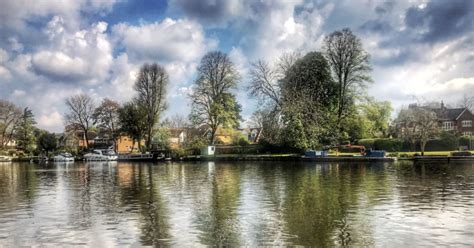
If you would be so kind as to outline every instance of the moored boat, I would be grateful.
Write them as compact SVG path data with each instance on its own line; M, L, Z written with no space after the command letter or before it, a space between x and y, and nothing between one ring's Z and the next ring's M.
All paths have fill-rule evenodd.
M75 158L73 158L75 157L71 155L73 154L67 153L61 153L53 157L53 161L58 162L73 162Z
M0 155L0 162L10 162L12 161L12 157L3 155Z
M116 153L114 151L110 150L95 150L92 152L88 153L84 155L84 160L89 161L116 161L118 157Z

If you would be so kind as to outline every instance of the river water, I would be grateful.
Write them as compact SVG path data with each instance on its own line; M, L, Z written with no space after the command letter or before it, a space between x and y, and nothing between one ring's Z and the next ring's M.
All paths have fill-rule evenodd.
M159 245L184 247L197 246L277 246L298 245L324 247L341 246L362 247L474 246L474 163L445 165L415 165L411 163L337 164L282 162L221 162L156 164L140 163L76 163L70 164L55 164L39 165L26 163L0 164L0 247L37 246L85 246L102 247Z

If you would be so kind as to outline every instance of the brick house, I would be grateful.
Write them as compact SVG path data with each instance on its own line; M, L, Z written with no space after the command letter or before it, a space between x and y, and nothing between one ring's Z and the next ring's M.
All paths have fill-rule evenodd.
M451 131L455 132L459 135L466 136L470 136L474 135L474 116L471 111L467 108L449 108L445 106L443 102L437 107L422 107L429 109L435 113L438 119L440 127L442 131ZM411 104L408 108L419 108L421 107L415 104Z

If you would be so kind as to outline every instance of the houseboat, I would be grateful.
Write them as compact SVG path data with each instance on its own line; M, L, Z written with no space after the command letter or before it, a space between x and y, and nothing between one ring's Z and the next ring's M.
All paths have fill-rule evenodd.
M116 161L118 158L117 154L112 150L95 150L92 152L88 153L84 155L84 160L87 161Z
M75 157L71 155L73 154L67 153L61 153L53 157L53 161L56 162L74 162Z

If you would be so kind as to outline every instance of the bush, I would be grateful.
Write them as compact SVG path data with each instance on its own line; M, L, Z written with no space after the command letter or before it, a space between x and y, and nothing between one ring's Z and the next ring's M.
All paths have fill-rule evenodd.
M361 139L357 141L357 144L360 145L364 146L367 149L375 149L375 139Z
M398 139L393 139L388 138L384 139L376 139L374 142L374 146L376 150L383 150L391 152L400 151L402 148L403 141Z

